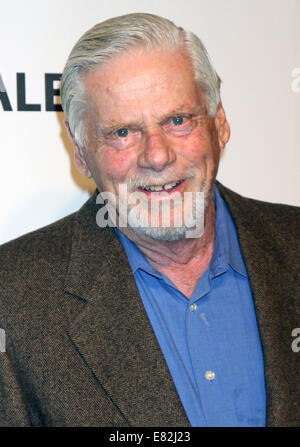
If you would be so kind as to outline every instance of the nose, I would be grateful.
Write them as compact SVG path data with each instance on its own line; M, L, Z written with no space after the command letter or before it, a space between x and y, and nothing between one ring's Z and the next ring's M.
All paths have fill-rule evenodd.
M176 153L167 140L167 138L158 131L157 132L146 135L144 144L138 158L138 166L144 168L148 169L152 169L156 171L161 171L170 164L172 164L176 159Z

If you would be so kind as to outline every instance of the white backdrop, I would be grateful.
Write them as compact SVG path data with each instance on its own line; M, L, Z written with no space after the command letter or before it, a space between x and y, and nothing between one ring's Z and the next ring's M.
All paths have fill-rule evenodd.
M93 25L110 17L131 12L148 12L161 15L194 32L202 39L222 80L222 99L231 127L232 135L221 161L218 179L227 186L246 196L269 201L300 205L299 189L300 93L300 0L138 0L25 0L0 0L1 25L0 30L0 74L13 111L4 111L0 100L1 196L0 244L53 221L79 208L93 190L94 185L76 172L71 145L63 128L63 113L45 111L45 73L61 73L67 57L76 40ZM25 73L26 103L39 104L41 111L17 111L16 73Z

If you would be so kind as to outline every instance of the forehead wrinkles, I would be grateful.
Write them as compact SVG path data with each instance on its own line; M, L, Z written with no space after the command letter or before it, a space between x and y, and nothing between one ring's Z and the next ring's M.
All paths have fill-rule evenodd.
M167 117L167 115L176 112L187 113L202 109L202 102L196 89L191 88L183 91L180 85L166 82L164 83L155 82L151 80L148 85L136 83L123 83L116 88L115 86L100 86L95 90L97 94L93 95L90 91L90 98L94 105L94 108L98 110L99 118L105 121L121 121L136 118L140 121L142 116Z
M121 77L117 82L110 82L108 86L104 90L110 95L118 93L123 95L128 92L133 93L146 93L150 91L154 91L158 90L163 89L168 82L166 75L160 74L155 74L155 80L153 77L152 73L144 73L124 78Z
M119 104L135 102L141 99L146 104L151 102L156 95L162 102L164 98L169 98L169 93L175 94L177 90L180 91L180 84L175 84L172 80L168 80L166 76L155 77L155 79L150 75L140 75L127 79L120 79L117 83L111 80L104 82L94 82L89 87L89 94L98 104L105 103L111 104L115 106Z

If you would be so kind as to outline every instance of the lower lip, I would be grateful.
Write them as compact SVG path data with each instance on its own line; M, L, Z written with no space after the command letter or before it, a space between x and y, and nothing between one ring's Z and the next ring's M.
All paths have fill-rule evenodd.
M187 181L185 180L184 180L174 188L169 190L155 191L150 191L142 189L139 189L139 191L144 193L148 195L160 196L164 197L163 196L169 195L175 192L180 192L180 191L185 183Z

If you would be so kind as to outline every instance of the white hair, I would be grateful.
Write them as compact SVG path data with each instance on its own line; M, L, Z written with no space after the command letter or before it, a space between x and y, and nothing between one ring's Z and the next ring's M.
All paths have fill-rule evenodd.
M159 16L143 13L133 13L110 19L96 25L84 34L73 47L62 74L61 83L61 95L62 105L72 134L77 145L83 150L87 143L83 119L88 106L83 79L83 75L115 57L136 47L141 46L148 48L166 47L172 49L185 49L191 60L194 70L195 80L201 88L206 99L207 114L211 117L215 117L220 99L220 79L210 62L206 49L199 38L191 32L187 31L168 20Z

